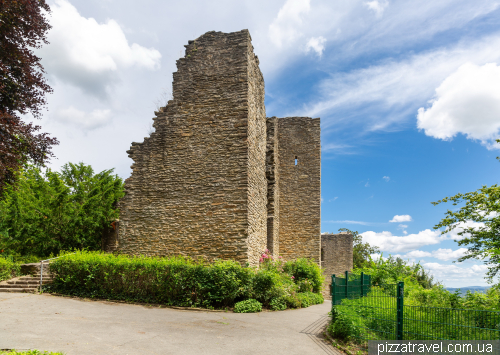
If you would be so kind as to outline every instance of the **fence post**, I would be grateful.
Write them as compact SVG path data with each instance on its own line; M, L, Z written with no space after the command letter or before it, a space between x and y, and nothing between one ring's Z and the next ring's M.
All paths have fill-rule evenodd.
M361 272L360 283L361 292L359 293L361 293L361 297L365 296L364 295L364 291L363 287L364 281L364 272Z
M331 279L331 289L330 291L332 299L332 309L336 302L336 278L335 274L332 274Z
M349 278L348 271L345 271L345 298L348 299L349 299L348 290L348 280Z
M403 320L404 298L404 282L398 282L397 287L397 340L403 340Z

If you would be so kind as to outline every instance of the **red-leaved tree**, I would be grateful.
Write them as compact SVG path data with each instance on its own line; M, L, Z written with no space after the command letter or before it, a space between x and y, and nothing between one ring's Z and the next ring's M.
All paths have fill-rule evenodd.
M58 144L57 139L49 137L47 133L36 133L42 127L21 121L20 115L30 112L34 117L39 119L41 115L40 111L46 104L45 94L53 92L43 76L44 70L40 62L40 58L35 55L33 51L48 43L45 37L47 31L51 28L43 11L50 14L50 9L44 0L0 0L0 195L6 183L14 183L16 171L28 162L43 166L53 155L51 151L52 146Z

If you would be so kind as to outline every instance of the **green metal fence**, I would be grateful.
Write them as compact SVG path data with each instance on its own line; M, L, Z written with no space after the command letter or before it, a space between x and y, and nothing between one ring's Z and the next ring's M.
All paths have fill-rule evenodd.
M362 340L496 340L500 339L500 312L463 309L414 306L404 305L404 283L373 285L368 275L353 275L346 272L343 278L332 275L332 313L336 316L348 317L357 330L354 336Z

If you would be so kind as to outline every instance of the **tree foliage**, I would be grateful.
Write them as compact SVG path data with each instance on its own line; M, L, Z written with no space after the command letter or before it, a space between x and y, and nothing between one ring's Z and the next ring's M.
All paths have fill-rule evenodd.
M394 284L400 281L405 281L405 284L409 282L415 284L416 284L425 289L429 289L441 284L434 281L434 277L427 271L423 267L420 263L413 263L406 261L399 257L390 256L384 259L382 255L376 260L371 260L367 262L362 267L354 269L354 273L358 274L362 272L371 275L373 285L374 284Z
M453 206L464 203L466 204L457 211L448 210L443 218L433 229L445 228L441 234L446 234L457 228L462 229L457 234L464 239L455 240L459 246L468 246L468 250L466 254L458 259L459 262L469 259L475 259L484 260L484 262L489 268L486 279L491 283L493 280L500 270L500 186L495 185L489 186L485 186L475 191L462 194L462 192L450 197L446 197L431 204L436 205L441 203L452 202ZM480 223L479 227L465 226L465 223L471 221Z
M48 44L45 35L51 27L47 21L46 14L50 13L50 9L44 0L0 0L0 193L6 184L14 181L16 176L15 172L22 166L29 161L35 164L44 165L52 155L51 146L59 143L55 138L50 138L47 133L35 134L41 127L28 123L24 123L18 115L30 112L35 118L40 118L40 111L46 104L45 94L53 91L43 77L44 71L39 58L34 54L33 49L41 48L42 44Z
M346 228L340 228L338 232L347 232L353 235L353 265L354 269L361 268L367 265L371 260L371 255L374 254L380 253L380 249L378 247L370 245L369 243L363 243L361 235L356 231L352 231Z
M101 238L103 231L112 221L118 217L117 202L123 195L123 181L117 176L112 174L112 169L95 174L91 167L82 163L76 164L69 163L64 165L60 173L48 169L44 172L37 167L31 166L19 172L16 185L6 185L4 197L0 202L0 231L4 231L0 238L0 248L23 255L30 254L45 256L58 253L62 250L80 249L99 250L101 246Z

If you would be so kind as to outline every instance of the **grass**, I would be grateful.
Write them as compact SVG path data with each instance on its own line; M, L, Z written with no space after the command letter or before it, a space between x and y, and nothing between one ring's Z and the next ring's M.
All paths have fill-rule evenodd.
M9 350L0 350L0 355L64 355L64 353L60 352L52 352L35 350L19 351L17 351L13 349Z

